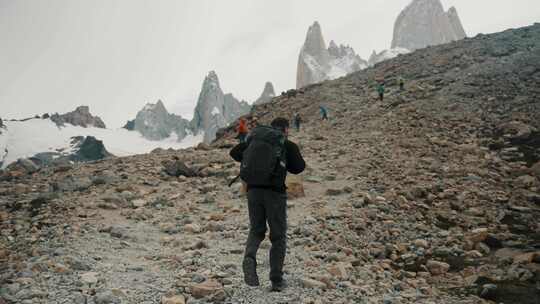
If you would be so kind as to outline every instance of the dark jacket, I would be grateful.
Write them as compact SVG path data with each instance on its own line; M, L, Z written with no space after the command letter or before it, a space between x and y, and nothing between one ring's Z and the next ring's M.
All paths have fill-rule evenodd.
M303 158L297 145L289 140L285 140L285 144L287 163L287 171L293 174L299 174L304 171L305 167L305 162ZM240 143L233 148L230 152L230 156L237 162L241 162L243 157L243 153L246 149L248 145L247 143ZM273 187L269 187L276 191L282 192L286 192L286 186L284 185L278 188ZM249 190L250 185L248 185Z

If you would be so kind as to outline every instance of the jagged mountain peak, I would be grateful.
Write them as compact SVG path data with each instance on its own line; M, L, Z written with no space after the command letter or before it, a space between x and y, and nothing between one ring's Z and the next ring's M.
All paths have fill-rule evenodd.
M440 0L413 0L399 15L394 25L394 33L391 48L401 47L410 50L420 49L428 46L441 44L465 38L466 35L456 10L455 7L450 8L446 13Z
M262 93L260 97L253 103L256 104L262 104L268 102L274 97L275 97L275 92L273 84L270 82L266 82Z
M189 126L189 121L177 115L169 113L161 100L159 100L155 103L147 103L142 110L138 112L135 120L130 121L126 124L125 128L129 130L135 130L141 133L146 138L152 140L162 140L171 137L174 133L179 141L190 133Z
M148 103L144 106L143 111L144 111L163 112L168 113L168 112L163 102L159 99L156 103Z
M211 87L220 88L219 78L216 72L212 70L213 71L209 71L205 78L203 83L203 87Z
M209 143L213 140L218 129L223 127L238 117L248 112L251 107L246 102L242 102L237 99L231 94L225 94L220 87L218 76L215 71L210 71L204 80L191 123L191 127L194 133L204 132L204 142Z
M326 45L322 34L322 30L319 22L315 21L308 29L306 37L304 44L303 49L307 54L316 55L320 54L322 51L326 50Z
M341 44L339 47L335 41L331 40L327 48L324 41L320 24L316 20L308 29L304 45L302 47L299 56L297 70L297 88L301 88L311 84L320 82L325 80L337 78L366 67L368 63L358 56L351 47Z

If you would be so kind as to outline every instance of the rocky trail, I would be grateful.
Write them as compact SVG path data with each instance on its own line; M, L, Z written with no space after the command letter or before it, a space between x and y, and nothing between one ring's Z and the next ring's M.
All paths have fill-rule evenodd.
M306 121L300 132L291 131L291 139L299 144L308 166L300 177L289 179L288 250L285 267L289 288L283 293L268 292L268 238L259 252L259 272L263 287L250 289L243 283L240 265L248 229L245 198L238 182L230 188L226 185L239 171L227 153L234 143L230 130L222 130L213 145L181 150L156 150L148 154L28 171L24 161L3 173L0 183L0 303L318 303L540 303L540 159L538 137L540 126L540 24L524 28L420 50L336 80L310 86L290 98L282 96L253 110L262 122L299 111ZM388 91L384 102L377 101L372 80L385 76ZM324 104L330 109L330 121L319 121L318 105ZM406 91L399 91L394 81L399 75L407 78Z

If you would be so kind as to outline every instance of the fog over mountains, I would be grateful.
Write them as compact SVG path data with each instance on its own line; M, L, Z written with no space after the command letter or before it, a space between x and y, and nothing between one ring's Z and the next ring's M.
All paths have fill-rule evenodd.
M240 0L231 2L189 0L175 2L167 1L150 3L140 0L111 2L107 1L53 0L45 2L0 1L0 36L4 42L0 52L0 97L1 117L22 118L41 113L50 112L66 113L81 105L89 105L93 113L100 116L108 127L121 127L149 102L154 103L161 99L168 110L190 120L205 76L211 69L218 72L222 86L239 98L250 102L259 98L264 82L271 81L277 93L295 87L298 56L306 35L307 28L316 20L320 23L327 43L333 40L338 44L350 45L361 58L367 61L374 50L378 53L391 47L394 24L400 12L412 1L404 0L365 2L345 0L338 5L328 2L276 0L272 2ZM442 0L444 12L454 5L469 36L528 25L539 19L540 5L536 0L518 0L514 2L499 0L489 2L490 15L484 14L486 6L484 1Z

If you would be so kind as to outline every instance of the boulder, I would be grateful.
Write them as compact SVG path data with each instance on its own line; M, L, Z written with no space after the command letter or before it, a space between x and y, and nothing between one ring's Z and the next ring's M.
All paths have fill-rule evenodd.
M294 199L304 197L305 195L302 176L297 175L293 175L289 174L287 177L286 181L287 193L288 199Z
M70 156L70 160L80 162L94 161L102 159L113 156L112 154L107 151L102 141L97 139L92 136L87 136L83 138L77 138L74 140L78 141L75 146L76 152Z
M13 163L6 167L5 171L14 173L16 172L20 172L20 174L32 174L36 172L40 169L38 165L31 160L26 158L22 158Z
M59 181L54 182L51 184L53 191L67 192L78 191L84 191L91 187L93 184L92 180L88 177L75 177L71 176L63 179Z
M507 138L514 139L524 139L528 138L531 133L536 130L534 128L528 125L518 121L511 121L513 122L506 123L499 126L499 130L502 135Z
M162 164L164 168L165 173L171 176L177 177L182 176L188 177L192 177L196 176L196 175L193 169L189 168L185 163L177 159L175 160L167 160L162 162Z
M518 188L523 188L525 189L533 187L538 181L537 182L537 178L534 177L529 175L522 175L524 176L520 176L514 180L514 186Z

